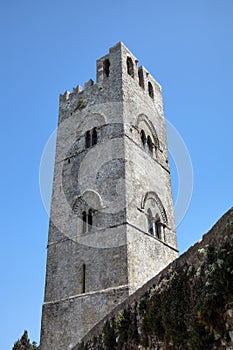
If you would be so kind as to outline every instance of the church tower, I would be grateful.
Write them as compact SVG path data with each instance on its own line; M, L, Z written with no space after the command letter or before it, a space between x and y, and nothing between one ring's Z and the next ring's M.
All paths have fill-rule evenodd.
M48 244L45 295L42 315L41 350L71 350L90 329L118 304L159 272L169 263L177 257L177 249L165 127L161 87L143 66L138 69L138 61L121 42L110 49L108 54L97 60L97 78L95 83L91 80L85 84L84 90L78 85L71 93L67 92L60 96L58 128Z

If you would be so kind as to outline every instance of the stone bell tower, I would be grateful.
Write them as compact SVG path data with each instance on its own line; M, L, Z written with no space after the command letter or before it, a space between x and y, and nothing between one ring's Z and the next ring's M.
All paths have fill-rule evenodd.
M138 69L138 61L121 42L110 49L108 54L97 61L97 79L95 83L91 80L85 84L84 91L80 86L60 96L59 116L48 244L45 295L42 317L41 342L41 350L71 350L89 330L119 303L150 279L177 257L177 249L165 127L161 87L143 66Z

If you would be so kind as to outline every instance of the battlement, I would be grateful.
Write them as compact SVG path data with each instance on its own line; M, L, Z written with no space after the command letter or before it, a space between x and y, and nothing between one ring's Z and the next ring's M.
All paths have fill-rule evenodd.
M67 91L63 94L60 95L60 101L65 102L69 100L71 95L81 94L85 91L92 89L94 87L98 87L100 91L102 86L109 86L110 81L112 86L116 85L123 81L126 82L127 80L132 84L137 84L153 101L155 96L156 91L161 92L162 89L160 85L143 66L138 67L138 60L128 49L121 41L115 45L109 49L109 53L100 58L96 62L96 85L92 79L84 84L84 91L80 85L78 85L74 88L72 92Z

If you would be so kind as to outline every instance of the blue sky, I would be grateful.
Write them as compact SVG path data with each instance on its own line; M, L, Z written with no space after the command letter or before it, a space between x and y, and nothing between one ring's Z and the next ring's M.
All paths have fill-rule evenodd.
M0 5L1 60L0 71L1 121L1 232L0 262L1 276L1 306L0 349L9 350L26 328L32 340L39 341L40 321L44 287L48 217L42 203L39 185L39 165L44 146L57 124L59 94L95 77L95 60L107 53L109 48L119 41L124 43L159 82L163 87L165 115L182 137L189 151L193 166L194 178L193 194L187 214L177 229L179 247L182 252L201 237L232 204L232 186L233 170L232 153L233 51L233 2L229 0L151 0L142 2L135 0L114 1L42 0L1 0ZM172 181L176 198L178 177L172 160Z

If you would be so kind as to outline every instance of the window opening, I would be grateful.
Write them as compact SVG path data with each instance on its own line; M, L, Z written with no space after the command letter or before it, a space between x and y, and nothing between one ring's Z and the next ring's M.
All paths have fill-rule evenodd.
M142 70L139 70L138 72L139 82L139 87L140 85L143 89L144 87L143 73Z
M84 263L82 266L82 293L85 293L86 289L86 266Z
M152 214L150 209L149 208L147 213L148 213L147 219L148 221L148 231L152 236L153 234L153 227Z
M161 222L159 218L158 220L158 216L156 213L156 217L153 217L150 207L147 212L147 219L148 229L148 233L155 237L159 239L162 239L161 234Z
M152 156L153 152L153 144L150 136L148 135L147 139L147 143L149 151L151 154Z
M149 95L153 100L154 96L154 92L152 84L149 82L148 83L148 91Z
M90 231L92 227L93 221L93 213L91 209L89 209L88 214L88 231Z
M155 236L159 239L161 239L161 225L160 220L158 220L156 221L154 227L155 225Z
M86 233L87 229L87 218L86 211L83 211L82 214L83 228L83 233Z
M105 59L103 65L104 75L107 77L109 77L110 71L110 63L108 59Z
M134 78L134 71L133 62L131 58L129 57L127 57L127 72L130 76Z
M90 137L90 131L87 131L85 137L85 144L86 148L89 148L90 146L90 140L91 142Z
M146 136L144 130L141 130L141 141L144 148L145 148L146 144Z
M98 144L97 143L97 131L95 127L92 132L92 145Z

